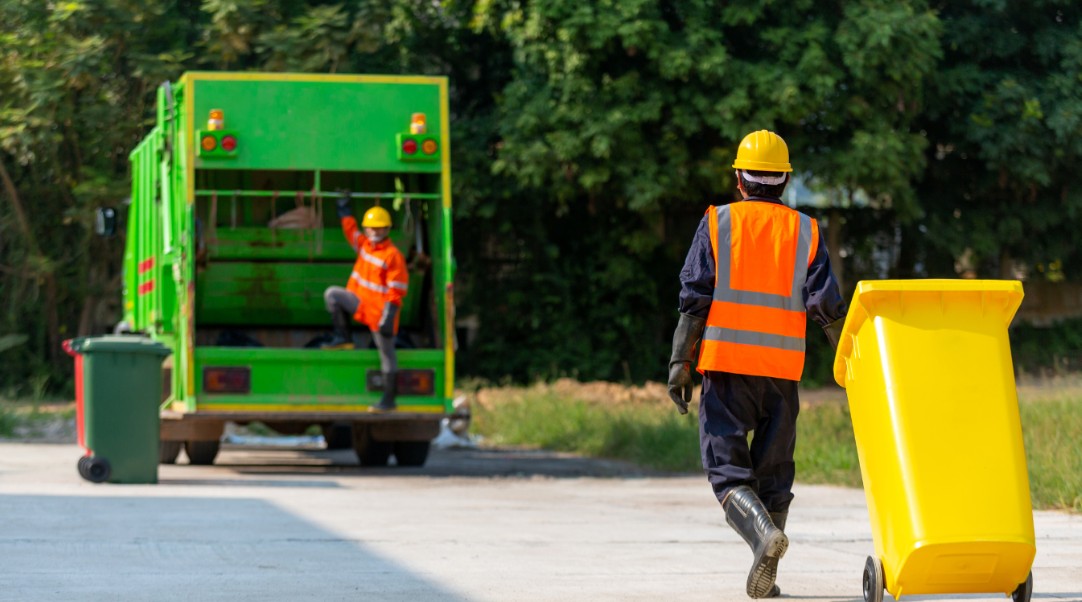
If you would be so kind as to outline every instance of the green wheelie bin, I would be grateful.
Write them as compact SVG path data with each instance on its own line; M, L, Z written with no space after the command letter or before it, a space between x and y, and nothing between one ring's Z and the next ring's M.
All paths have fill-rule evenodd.
M84 479L94 482L157 484L159 445L159 409L162 392L162 361L170 353L166 347L145 337L108 335L64 340L63 347L75 360L77 440L85 452L78 462L78 472Z

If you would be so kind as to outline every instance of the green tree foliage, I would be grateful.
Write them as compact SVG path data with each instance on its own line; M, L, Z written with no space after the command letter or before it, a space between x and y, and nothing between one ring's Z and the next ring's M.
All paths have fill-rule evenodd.
M1082 9L1072 2L991 0L932 4L925 0L592 0L377 0L366 2L303 0L181 0L150 4L123 0L43 2L8 0L0 5L0 337L17 342L2 352L0 393L25 385L31 373L60 384L71 367L57 345L66 336L107 331L118 314L120 240L103 241L90 235L94 207L116 204L128 190L127 154L152 123L154 89L190 69L441 74L451 81L459 316L476 316L481 330L460 355L464 373L521 380L559 375L638 381L662 376L676 313L679 267L704 208L735 197L731 164L737 143L747 131L769 127L787 138L798 175L829 204L804 208L820 217L837 240L833 249L849 285L865 276L954 276L958 258L967 257L981 275L998 275L1015 263L1078 278L1073 234L1082 200L1070 172L1082 144ZM829 360L813 342L808 376L821 382L829 380Z
M932 260L947 264L968 251L976 273L992 277L1012 277L1012 257L1028 268L1060 262L1072 278L1078 280L1082 256L1075 240L1082 213L1082 191L1077 176L1077 164L1082 157L1082 5L1068 1L1009 2L1005 1L945 2L939 16L945 24L940 74L929 89L927 106L918 124L929 138L928 165L917 188L928 216L926 240Z

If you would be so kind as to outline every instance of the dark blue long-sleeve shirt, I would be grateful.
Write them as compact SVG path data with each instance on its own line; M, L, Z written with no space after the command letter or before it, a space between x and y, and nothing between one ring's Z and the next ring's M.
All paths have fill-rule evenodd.
M708 216L704 216L697 229L680 275L681 287L679 298L679 312L706 319L713 296L716 270L710 238ZM819 242L803 288L803 300L808 316L822 327L844 317L847 312L847 304L841 294L839 285L831 269L829 255L820 230ZM757 202L772 202L756 198Z

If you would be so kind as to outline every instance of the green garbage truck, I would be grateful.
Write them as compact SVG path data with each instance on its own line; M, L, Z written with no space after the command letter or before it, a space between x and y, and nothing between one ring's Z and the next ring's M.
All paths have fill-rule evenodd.
M130 154L132 186L126 221L122 330L143 334L167 346L160 424L161 462L175 462L182 446L192 464L211 464L217 455L225 424L260 422L283 434L298 434L319 426L330 444L352 445L362 465L423 466L442 419L451 412L455 349L448 90L446 77L191 72L158 88L156 124ZM399 310L397 412L370 413L383 388L378 355L367 328L354 323L355 349L346 351L320 348L332 329L323 294L329 286L346 286L358 254L345 238L335 203L345 197L355 216L378 204L392 214L391 240L405 257L409 275L408 291Z

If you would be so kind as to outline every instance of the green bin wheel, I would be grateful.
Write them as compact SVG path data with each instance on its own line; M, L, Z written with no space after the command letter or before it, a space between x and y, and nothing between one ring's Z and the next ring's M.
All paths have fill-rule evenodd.
M865 602L882 602L885 585L884 575L882 565L877 559L870 556L867 559L863 575L863 598Z
M1030 572L1027 577L1026 581L1019 585L1017 589L1012 594L1012 598L1013 602L1030 602L1033 590L1033 579L1032 572Z
M220 441L216 440L210 441L194 441L188 440L184 445L186 453L189 459L189 463L193 465L209 465L213 464L220 447Z
M77 463L77 467L79 475L84 479L89 480L89 477L87 471L87 464L91 458L88 456L81 456Z
M409 467L420 467L425 464L430 448L430 441L398 441L393 444L393 450L398 466Z
M183 443L180 441L160 441L159 450L159 464L175 464Z
M101 483L107 481L111 474L111 467L109 463L105 458L99 457L84 457L85 461L80 461L80 473L86 480L96 483Z
M369 428L363 424L353 424L353 447L361 467L378 467L387 465L394 445L390 442L375 441L371 436Z

